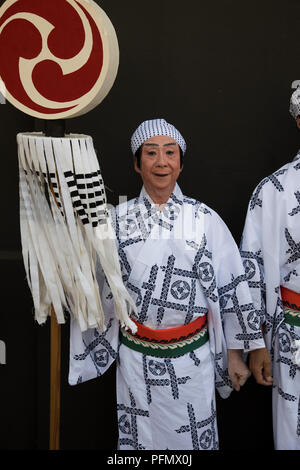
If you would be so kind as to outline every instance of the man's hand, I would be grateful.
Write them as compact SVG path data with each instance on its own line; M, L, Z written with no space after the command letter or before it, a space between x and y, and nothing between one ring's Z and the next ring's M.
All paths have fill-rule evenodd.
M257 383L268 386L272 385L273 381L271 366L271 361L269 353L266 348L262 348L251 351L250 354L249 366Z
M244 362L242 358L242 350L234 349L230 349L227 351L228 359L228 373L233 385L233 388L237 391L239 391L241 386L245 384L248 378L250 377L251 373L247 366Z

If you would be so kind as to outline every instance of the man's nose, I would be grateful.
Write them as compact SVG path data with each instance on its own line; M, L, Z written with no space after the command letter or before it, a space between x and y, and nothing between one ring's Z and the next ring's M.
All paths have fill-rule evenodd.
M165 149L159 148L158 150L157 165L162 166L166 166L167 164L166 156L164 150Z

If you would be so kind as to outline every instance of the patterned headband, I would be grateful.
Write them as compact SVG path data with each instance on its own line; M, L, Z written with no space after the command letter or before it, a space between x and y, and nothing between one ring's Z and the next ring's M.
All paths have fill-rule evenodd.
M183 154L185 153L186 149L186 143L184 139L180 133L173 125L168 123L163 119L155 119L153 120L149 120L142 122L133 134L131 138L131 148L134 155L139 147L147 140L152 137L161 135L168 136L175 140L178 144L182 150Z
M292 116L296 119L300 114L300 87L298 87L293 93L290 100L290 109L289 109Z

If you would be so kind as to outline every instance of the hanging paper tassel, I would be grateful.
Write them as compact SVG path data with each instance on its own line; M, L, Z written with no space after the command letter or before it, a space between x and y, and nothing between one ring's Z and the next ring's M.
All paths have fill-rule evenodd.
M65 323L64 311L72 313L78 321L82 331L95 327L105 330L104 314L96 278L96 265L100 263L112 291L116 316L124 327L128 327L135 333L137 328L128 315L132 311L136 312L136 307L123 283L114 232L107 211L105 189L91 136L73 135L62 138L55 138L34 134L17 134L20 180L20 219L23 259L28 282L32 294L36 320L43 324L51 314L51 304L55 311L58 323Z

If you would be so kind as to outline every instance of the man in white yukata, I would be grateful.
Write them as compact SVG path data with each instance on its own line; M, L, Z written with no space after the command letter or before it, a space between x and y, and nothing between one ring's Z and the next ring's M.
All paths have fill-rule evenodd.
M273 385L272 397L274 446L278 450L300 450L300 151L291 163L287 164L260 182L254 191L249 204L241 246L241 252L255 308L260 314L264 336L270 355L266 354L265 350L258 350L250 353L250 368L258 383L265 385ZM296 89L291 98L290 110L300 129L300 89ZM273 378L270 365L272 360Z
M227 227L218 215L204 204L183 195L176 181L182 170L182 159L186 149L185 141L176 128L161 118L143 122L133 134L131 141L135 169L142 177L143 187L138 197L118 206L111 216L115 230L123 280L137 307L137 313L130 314L138 328L136 334L121 328L114 315L112 295L100 268L98 276L107 328L104 333L96 329L81 333L74 319L71 325L69 383L74 384L102 375L116 358L117 361L117 403L120 450L194 449L199 450L218 449L218 436L216 416L215 385L223 398L228 397L233 387L238 391L251 374L242 359L242 352L264 347L258 316L253 307L249 288L239 251Z

